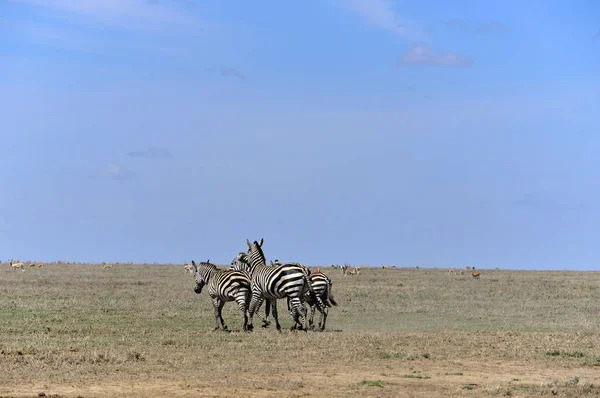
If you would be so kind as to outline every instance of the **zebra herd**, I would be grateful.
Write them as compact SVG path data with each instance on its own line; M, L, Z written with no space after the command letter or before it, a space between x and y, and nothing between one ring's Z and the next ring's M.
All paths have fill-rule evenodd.
M277 329L282 330L278 318L277 299L287 299L288 310L294 322L290 330L305 330L307 310L304 301L312 308L309 320L309 328L314 329L314 313L317 308L320 313L318 330L324 330L328 313L328 307L337 305L331 291L333 282L322 272L311 273L309 269L301 264L292 262L281 263L277 260L268 266L262 248L264 238L259 242L246 240L248 251L240 253L232 260L230 270L219 270L210 260L206 262L186 264L187 269L194 275L196 284L194 291L199 294L208 285L208 293L212 300L216 325L215 330L222 329L228 332L228 328L222 316L222 308L226 302L235 301L244 315L244 330L249 332L253 330L253 317L265 301L265 316L260 315L264 328L270 324L268 318L270 309Z

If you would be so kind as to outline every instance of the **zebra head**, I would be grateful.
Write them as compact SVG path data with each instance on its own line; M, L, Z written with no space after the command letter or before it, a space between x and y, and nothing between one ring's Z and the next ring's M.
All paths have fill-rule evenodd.
M192 260L191 270L195 278L196 285L194 289L194 293L200 294L202 290L202 289L206 283L202 275L199 271L199 267L196 265L195 261Z
M255 241L252 245L247 238L248 252L248 261L251 266L254 267L258 265L266 265L266 259L262 250L262 246L264 242L264 238L261 238L260 242Z
M250 270L250 265L248 261L248 257L245 252L241 252L232 260L231 264L231 268L232 270L249 272Z

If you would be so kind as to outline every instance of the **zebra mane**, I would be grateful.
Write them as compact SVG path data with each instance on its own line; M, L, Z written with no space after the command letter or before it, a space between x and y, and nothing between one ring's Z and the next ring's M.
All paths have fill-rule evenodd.
M217 269L216 265L211 263L208 261L206 262L201 262L197 265L200 267L205 267L213 269Z

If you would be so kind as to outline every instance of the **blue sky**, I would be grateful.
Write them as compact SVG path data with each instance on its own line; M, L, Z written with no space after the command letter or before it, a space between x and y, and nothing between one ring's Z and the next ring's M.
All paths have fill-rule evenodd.
M597 240L600 235L600 4L594 1L410 2L375 0L326 0L318 2L238 2L171 0L0 0L0 190L0 258L45 260L183 262L193 259L227 263L245 246L245 240L265 238L266 257L312 264L346 263L379 265L456 267L465 265L528 269L597 269L600 259Z

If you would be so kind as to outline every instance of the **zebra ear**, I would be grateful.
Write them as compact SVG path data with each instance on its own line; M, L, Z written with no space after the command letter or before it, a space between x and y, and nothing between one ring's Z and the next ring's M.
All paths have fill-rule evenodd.
M247 242L246 242L248 246L249 249L253 248L252 247L252 245L248 239L247 238Z
M196 266L196 264L194 260L192 260L192 265Z
M207 263L210 263L210 259L209 260L208 258Z
M264 238L261 238L260 243L259 241L259 246L263 247L262 246L264 241Z

